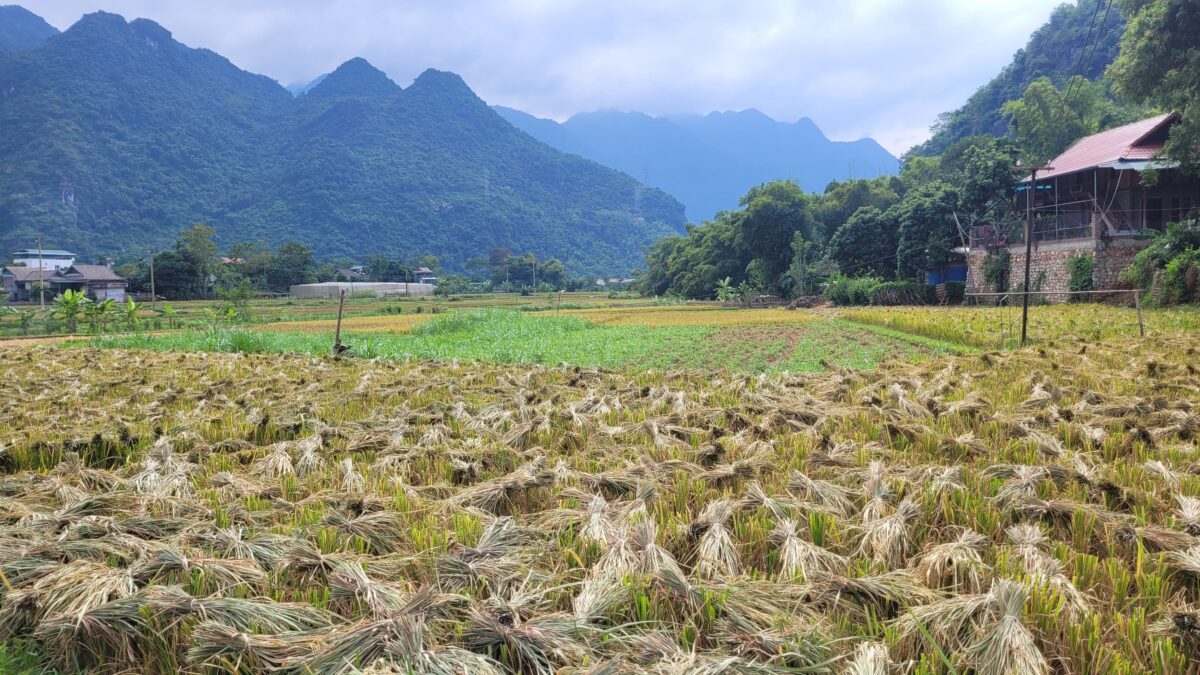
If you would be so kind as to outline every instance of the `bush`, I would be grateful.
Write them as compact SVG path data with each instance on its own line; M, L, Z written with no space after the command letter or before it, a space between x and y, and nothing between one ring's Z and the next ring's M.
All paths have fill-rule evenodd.
M965 300L965 282L960 282L954 281L945 283L946 303L955 305L960 304Z
M873 277L846 277L839 274L831 276L826 287L825 296L836 305L843 306L860 306L870 304L873 291L884 282Z
M896 281L878 284L872 291L870 295L870 304L884 306L911 305L919 305L932 304L936 299L936 287L912 281Z
M1200 301L1196 286L1200 275L1200 220L1194 219L1168 224L1166 232L1157 236L1149 246L1138 253L1131 264L1122 274L1122 280L1150 293L1148 299L1150 305L1166 305Z
M993 292L1003 292L1007 290L1010 264L1010 255L1006 248L986 256L982 264L983 278L988 288Z
M1082 291L1090 291L1094 289L1094 256L1082 254L1068 258L1067 264L1069 271L1068 289L1073 292ZM1086 296L1071 295L1069 300L1074 301L1085 300Z

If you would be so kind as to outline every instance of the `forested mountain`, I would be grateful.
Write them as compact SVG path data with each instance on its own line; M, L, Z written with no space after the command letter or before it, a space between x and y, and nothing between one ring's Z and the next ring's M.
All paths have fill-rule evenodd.
M17 5L0 5L0 53L22 51L36 47L51 37L60 32L35 14Z
M820 192L833 179L896 174L897 160L870 138L852 142L830 142L809 118L792 123L777 122L756 110L658 118L635 112L600 111L575 115L562 124L498 106L496 110L514 125L547 144L621 170L680 199L686 206L689 219L697 222L711 218L717 211L737 208L739 198L751 187L774 179L792 179L808 191Z
M403 89L365 61L354 58L297 98L273 80L243 71L215 53L182 45L156 23L96 12L37 47L9 56L0 69L0 205L0 245L21 248L35 236L87 255L120 254L169 244L181 230L201 221L215 226L220 243L300 241L322 256L437 255L451 271L497 246L563 259L574 273L623 271L638 264L649 242L682 228L684 207L670 197L618 172L550 148L512 127L480 100L457 75L429 70Z
M911 150L913 154L928 156L939 155L956 142L977 134L1005 135L1010 125L1000 109L1008 101L1020 98L1030 84L1042 77L1049 77L1055 86L1062 87L1079 69L1088 80L1101 78L1107 67L1118 55L1125 22L1118 4L1104 0L1077 0L1056 7L1047 23L1035 31L1025 47L1017 51L1012 60L996 77L976 91L960 109L942 114L933 128L933 135L929 140Z

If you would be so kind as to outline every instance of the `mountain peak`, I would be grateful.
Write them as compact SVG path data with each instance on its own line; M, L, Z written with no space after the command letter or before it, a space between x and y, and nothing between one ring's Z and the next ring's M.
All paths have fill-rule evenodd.
M458 74L448 71L443 71L432 68L428 68L419 75L406 91L437 91L450 94L463 95L476 98L475 93Z
M0 5L0 51L21 51L34 48L51 37L57 35L59 31L39 16L18 5Z
M361 57L355 57L345 62L332 72L321 78L319 82L304 95L322 98L347 96L354 97L374 97L395 95L400 88L380 70Z

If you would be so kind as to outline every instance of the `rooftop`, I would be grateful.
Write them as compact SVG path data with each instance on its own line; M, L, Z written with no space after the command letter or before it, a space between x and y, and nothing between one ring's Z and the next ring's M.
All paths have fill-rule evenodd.
M39 254L44 257L76 257L75 253L64 250L56 249L42 249ZM39 253L38 249L25 249L14 252L12 256L22 258L33 257L37 257Z
M1178 119L1173 113L1166 113L1082 138L1049 163L1050 170L1039 173L1039 178L1050 178L1111 164L1151 159L1162 151L1168 128Z

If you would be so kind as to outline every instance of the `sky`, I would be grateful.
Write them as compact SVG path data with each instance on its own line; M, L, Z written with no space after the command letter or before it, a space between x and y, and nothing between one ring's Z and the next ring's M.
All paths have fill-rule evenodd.
M562 121L577 112L607 109L665 115L755 108L783 122L809 116L835 141L872 137L896 155L927 138L938 114L959 107L973 91L996 75L1061 0L542 0L14 0L63 30L85 13L100 10L157 21L183 43L216 51L242 68L289 84L306 82L356 56L365 57L403 87L428 67L457 72L487 102Z

